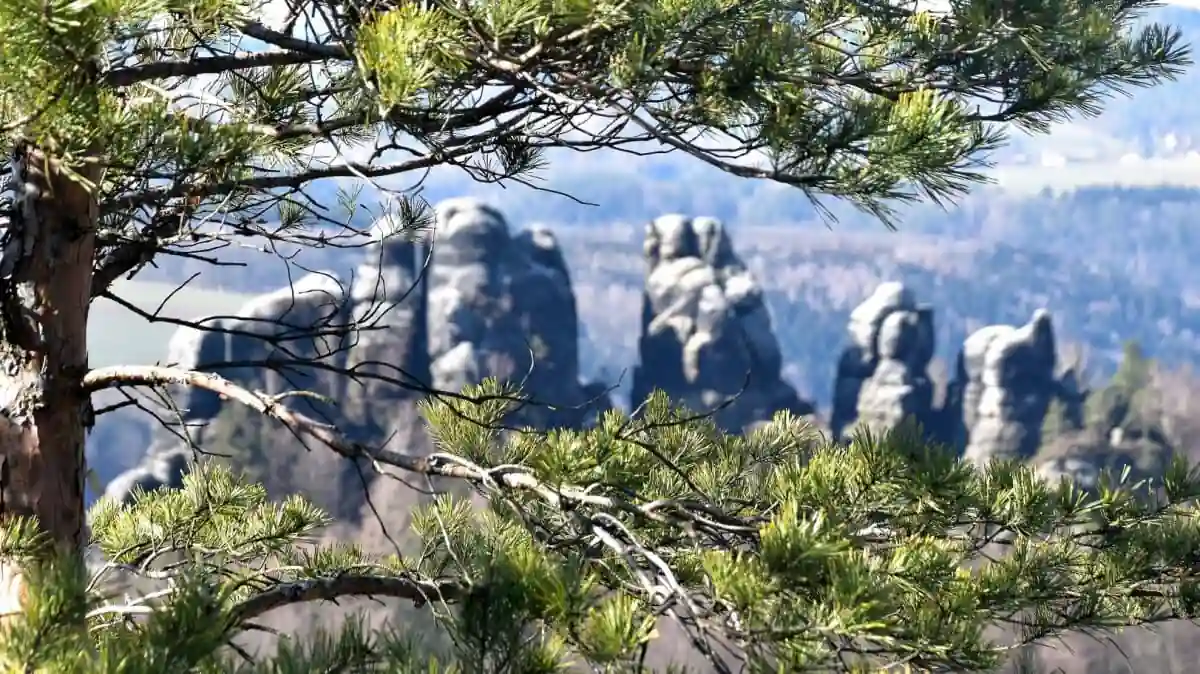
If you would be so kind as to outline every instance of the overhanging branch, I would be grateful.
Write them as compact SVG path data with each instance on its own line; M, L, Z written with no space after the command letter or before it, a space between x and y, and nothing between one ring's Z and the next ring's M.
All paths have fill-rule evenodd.
M379 463L416 473L465 479L479 479L478 473L453 465L444 465L425 457L412 456L351 441L330 425L319 422L290 409L275 396L250 390L215 374L158 366L112 366L93 370L84 377L82 384L85 391L91 393L107 388L134 386L162 387L172 385L187 386L210 391L247 407L281 423L299 436L314 439L344 457L351 459L368 458ZM522 481L512 476L507 476L508 486L518 486Z
M319 601L334 601L346 597L392 597L410 601L419 607L433 601L451 602L463 596L467 588L462 582L452 581L435 582L399 576L352 574L340 574L335 576L307 579L278 585L268 590L255 595L235 606L231 613L234 624L241 624L274 610L294 604Z
M209 391L245 406L281 423L298 437L314 439L348 460L368 458L378 466L389 466L417 474L466 480L486 488L527 492L556 508L567 509L584 505L605 510L623 511L636 517L665 524L677 523L681 520L700 520L729 532L751 533L757 531L758 526L722 512L708 504L694 501L665 499L638 505L618 498L596 494L574 486L549 486L520 466L507 466L489 469L452 455L439 453L422 456L408 455L350 440L330 424L323 424L291 409L281 402L282 397L250 390L215 374L162 366L112 366L93 370L84 377L82 387L89 393L108 388L135 386L161 387L171 385L188 386Z
M268 52L263 53L240 55L225 55L192 59L156 61L142 65L114 69L103 76L102 83L112 87L122 87L150 80L226 73L261 67L279 67L312 63L326 60L325 57L299 52Z
M378 178L418 170L433 168L460 157L470 155L478 149L478 144L472 144L451 151L436 153L406 161L384 164L377 164L354 162L337 164L322 168L315 168L291 174L259 176L242 180L233 180L206 186L179 183L167 188L145 190L120 196L102 205L105 209L120 208L130 209L162 203L169 199L189 195L198 195L205 198L227 194L240 190L253 190L262 191L285 188L295 188L316 180L331 178Z
M279 48L294 52L301 52L324 59L341 60L349 60L353 58L349 49L341 45L331 44L323 44L293 37L284 33L270 29L258 22L247 22L238 26L238 30L247 36Z

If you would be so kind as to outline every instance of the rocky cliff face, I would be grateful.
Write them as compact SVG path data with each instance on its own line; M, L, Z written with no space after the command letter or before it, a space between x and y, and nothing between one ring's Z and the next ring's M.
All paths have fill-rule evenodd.
M965 341L959 361L959 378L961 382L962 434L960 438L965 458L980 464L995 458L1028 460L1033 457L1041 444L1041 429L1046 412L1058 389L1055 373L1057 355L1053 327L1049 313L1043 310L1036 313L1025 326L990 326L977 331Z
M759 421L768 420L775 411L786 409L800 416L814 412L811 404L800 399L793 388L780 378L782 357L760 287L736 254L722 224L710 218L690 218L680 215L665 215L648 224L644 248L647 268L638 364L634 370L632 400L641 402L653 389L661 389L694 411L714 411L718 425L737 432Z
M310 390L336 400L341 394L340 387L319 375L324 369L340 363L346 338L347 305L343 283L334 272L322 271L301 276L290 287L260 296L243 306L236 316L201 321L207 329L182 328L170 345L168 359L181 367L215 373L234 381L252 383L261 390L276 393ZM198 422L213 417L220 407L220 399L212 392L189 388L175 393L184 421ZM305 413L323 415L333 411L312 397L297 400Z
M217 373L244 386L270 394L309 390L317 396L289 398L302 411L345 428L360 442L396 443L400 452L413 448L399 445L411 438L411 416L404 409L429 388L455 390L489 376L521 384L531 399L555 404L554 410L533 404L522 409L514 422L544 427L581 425L608 405L603 389L579 381L578 320L568 269L552 233L542 227L511 234L503 217L491 207L472 199L454 199L437 205L437 227L431 242L423 245L391 233L396 223L382 219L349 283L328 272L306 275L287 288L256 298L234 316L203 322L209 330L182 329L171 344L169 360L187 368ZM109 483L107 494L125 499L133 486L177 485L193 454L175 434L158 431L144 461ZM309 475L315 492L365 495L370 474L326 451L296 452L300 473ZM223 403L210 392L191 389L173 391L193 444L204 447L207 423L218 415ZM357 514L364 503L360 498L317 504L335 514Z
M181 331L171 345L171 358L182 366L216 372L267 394L308 389L333 401L332 405L310 398L292 399L309 413L339 424L364 442L408 442L401 450L421 451L413 436L412 404L425 388L454 390L488 376L520 384L538 404L523 408L515 421L540 428L584 425L609 403L601 384L580 382L578 314L569 271L552 231L539 227L513 232L499 211L475 199L454 199L438 204L435 235L425 244L386 235L396 224L384 220L347 285L331 273L309 274L290 287L255 299L234 316L208 322L212 332ZM988 326L967 337L945 399L936 405L928 367L934 351L934 312L901 283L883 283L852 312L839 361L829 425L835 437L846 437L858 423L879 431L912 417L934 438L952 446L973 462L998 457L1029 459L1040 446L1042 421L1055 400L1069 419L1081 419L1084 395L1070 370L1056 377L1056 348L1050 314L1040 310L1026 326ZM714 410L717 424L735 433L771 417L778 409L809 416L815 409L782 379L780 346L759 284L736 253L724 226L714 219L665 214L646 226L643 312L632 394L635 405L656 387L698 412ZM109 494L124 496L133 485L176 484L192 458L177 439L159 433L145 462L109 484ZM312 480L343 485L332 493L366 493L363 472L325 451L301 457ZM178 391L184 421L200 425L216 416L222 403L208 392ZM1064 452L1047 471L1075 470L1076 452ZM319 504L335 513L360 512L361 501Z
M214 373L255 390L274 395L305 390L316 395L288 397L288 404L311 416L356 431L355 416L346 414L345 398L352 383L347 378L331 374L345 367L350 343L357 335L347 330L355 306L345 292L346 284L333 272L313 272L297 279L290 287L262 295L247 303L235 316L200 321L208 330L182 328L169 347L168 361L190 369ZM159 414L167 426L156 428L144 461L113 480L106 488L106 495L127 499L133 486L152 487L158 483L178 486L184 471L206 451L211 430L208 424L221 410L223 402L212 391L181 387L171 392L177 408ZM281 463L291 463L292 472L301 484L312 481L316 503L337 517L357 513L362 501L348 495L361 493L358 467L328 452L298 452Z
M891 427L910 416L928 429L934 424L933 387L926 370L934 352L933 310L917 304L911 291L899 282L883 283L851 313L848 329L848 344L842 351L835 380L830 428L835 437L842 437L855 420L875 430Z
M1031 460L1042 446L1042 428L1051 403L1059 403L1066 425L1082 429L1082 408L1086 393L1081 392L1073 369L1057 374L1057 351L1050 312L1039 310L1025 326L991 325L978 330L964 340L953 380L941 405L936 407L927 367L934 352L934 311L918 304L908 288L891 281L881 285L852 312L834 386L831 431L843 439L859 424L876 431L892 427L906 418L920 422L930 438L953 447L966 459L982 465L995 458ZM1062 451L1043 469L1045 474L1071 474L1084 470L1079 451Z
M555 404L555 410L534 404L520 409L521 422L540 427L577 426L584 416L585 393L579 382L579 331L574 292L566 265L552 232L543 228L521 231L514 237L500 212L474 199L456 199L441 203L437 210L437 239L430 261L427 329L432 387L442 390L456 390L490 376L523 385L523 390L535 401Z

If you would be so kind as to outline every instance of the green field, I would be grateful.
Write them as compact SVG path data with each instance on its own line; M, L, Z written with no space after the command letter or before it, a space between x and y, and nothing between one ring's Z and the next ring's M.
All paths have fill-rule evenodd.
M177 329L176 325L164 322L152 322L116 303L105 299L100 299L92 304L89 326L89 351L91 367L99 367L122 364L152 364L166 358L168 342ZM186 288L171 296L178 286L167 283L133 281L121 281L114 285L115 294L144 311L154 313L169 295L170 299L157 313L161 316L180 319L194 319L203 317L234 314L252 295L215 290Z

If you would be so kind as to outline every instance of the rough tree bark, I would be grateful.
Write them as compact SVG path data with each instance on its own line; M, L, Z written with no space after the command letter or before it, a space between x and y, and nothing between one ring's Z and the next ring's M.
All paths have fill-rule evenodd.
M35 515L42 530L59 551L81 554L84 517L84 435L92 420L91 401L81 384L87 369L87 328L98 206L94 191L67 176L45 152L25 143L14 148L11 161L14 214L4 234L4 248L0 260L0 519ZM0 616L20 609L26 591L16 559L0 559ZM82 174L95 185L99 175Z

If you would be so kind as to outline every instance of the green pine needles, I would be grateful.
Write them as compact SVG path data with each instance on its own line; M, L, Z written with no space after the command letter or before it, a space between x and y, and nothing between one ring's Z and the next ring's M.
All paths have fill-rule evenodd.
M794 186L813 199L825 195L844 199L887 220L898 201L952 199L983 179L989 152L1004 144L1008 124L1037 133L1073 115L1096 115L1107 95L1173 78L1191 59L1177 31L1157 24L1132 27L1150 0L951 0L943 6L846 0L476 0L415 3L274 2L286 15L283 25L267 21L260 0L8 0L0 6L0 145L26 139L52 151L67 169L97 162L106 168L101 204L113 219L190 195L233 212L256 211L254 195L327 177L375 178L453 164L479 180L529 182L544 165L547 148L644 150L635 143L651 142L740 176L770 179ZM381 137L391 138L362 166L348 160L314 171L309 150L331 143L345 156ZM378 161L389 150L408 159Z
M1 637L2 671L75 672L556 672L573 662L612 672L631 672L667 621L673 621L699 646L720 640L755 672L870 671L899 663L926 671L984 671L1002 664L1014 647L1076 630L1103 630L1196 616L1200 592L1193 571L1200 530L1192 500L1200 491L1198 475L1179 462L1154 486L1107 481L1090 496L1069 484L1045 485L1026 467L1003 462L980 473L905 427L880 437L861 434L846 446L830 444L803 422L781 413L771 424L738 438L654 395L637 421L613 411L593 430L516 433L495 430L514 400L492 380L465 394L475 401L431 399L423 408L439 450L432 462L478 470L474 485L489 501L484 511L450 495L436 500L412 520L421 551L409 557L369 558L350 545L322 546L312 540L329 519L298 497L271 504L260 486L241 483L227 468L206 467L190 475L183 490L153 492L124 508L105 500L92 511L92 536L109 563L86 574L70 564L37 565L27 616ZM395 597L434 613L453 646L435 653L406 637L403 625L376 631L352 620L344 629L288 640L274 656L250 662L228 643L265 613L301 602L331 601L348 596ZM137 598L113 596L117 574L144 584ZM5 551L19 550L29 532L9 531ZM1006 628L1005 637L984 633L990 626Z
M329 518L300 499L270 503L263 489L213 465L191 475L183 489L145 495L127 509L103 502L91 514L91 536L110 562L104 570L45 560L31 521L6 523L0 553L30 557L27 615L0 633L0 671L70 673L390 671L551 672L573 661L611 672L636 671L648 643L669 627L717 662L740 658L754 671L854 670L902 664L944 672L994 668L1011 646L1074 629L1106 628L1194 615L1197 476L1180 463L1153 489L1112 480L1089 496L1068 485L1044 485L1025 467L999 464L980 474L919 440L912 428L833 446L786 415L744 437L731 437L654 397L635 421L613 412L589 432L501 433L513 397L491 381L466 400L435 395L423 409L438 452L426 459L393 457L393 468L472 484L491 505L475 510L459 493L424 508L413 523L423 548L409 557L381 559L315 542ZM809 198L842 198L890 223L897 202L953 199L978 182L1010 126L1039 132L1072 115L1097 115L1106 95L1172 78L1191 60L1177 30L1155 24L1133 27L1150 0L950 0L937 8L870 0L367 0L0 0L0 146L33 150L44 184L8 185L29 207L35 194L74 176L88 198L42 199L38 217L3 203L0 221L24 227L12 240L78 248L55 272L91 282L90 297L111 297L111 285L164 253L206 259L226 245L279 249L361 244L353 198L343 218L309 192L322 179L347 179L392 195L403 233L430 222L421 194L378 181L450 166L478 181L535 185L553 150L683 153L735 176L777 180ZM274 609L345 596L386 596L411 602L435 614L449 645L435 654L407 638L404 624L383 632L357 624L306 640L286 641L273 659L248 661L235 639ZM61 370L29 395L47 410L74 404L85 375ZM111 372L106 386L180 383L181 374L130 382ZM365 448L326 441L329 447L357 459ZM85 334L58 334L59 343L86 344ZM84 438L83 420L61 436ZM995 625L1013 638L984 636Z

